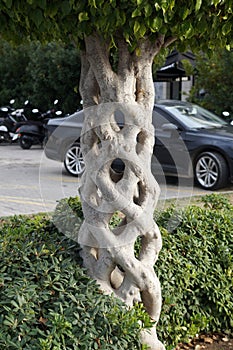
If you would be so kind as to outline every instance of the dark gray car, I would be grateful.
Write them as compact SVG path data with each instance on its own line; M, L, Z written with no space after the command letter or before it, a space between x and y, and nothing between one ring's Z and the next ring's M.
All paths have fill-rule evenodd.
M166 100L155 104L153 112L153 124L155 128L155 137L154 154L152 158L152 172L156 175L162 174L166 176L175 176L181 178L194 178L198 185L207 190L213 190L221 188L231 183L233 179L233 126L209 111L197 105L186 102L171 100ZM51 119L47 124L48 141L45 148L45 153L48 158L63 162L68 173L74 176L80 176L84 170L85 166L82 155L80 145L80 137L84 115L81 110L65 118Z

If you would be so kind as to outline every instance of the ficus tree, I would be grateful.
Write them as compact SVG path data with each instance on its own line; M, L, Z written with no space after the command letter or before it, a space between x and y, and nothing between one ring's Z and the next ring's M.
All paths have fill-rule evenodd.
M152 123L152 113L154 101L154 88L152 78L152 65L157 56L169 47L184 51L187 47L192 50L212 51L216 45L228 47L232 46L232 0L199 0L193 1L153 0L90 0L86 1L62 0L28 0L24 1L0 0L1 33L6 39L20 42L25 39L46 41L51 40L73 41L81 50L81 66L80 93L83 99L84 121L81 143L86 168L81 180L80 192L85 220L79 232L78 239L81 245L84 263L90 273L100 284L105 291L113 292L129 305L141 300L154 323L149 332L142 331L142 343L148 344L151 349L158 350L164 348L156 335L156 324L159 318L161 303L160 285L153 268L162 245L160 233L153 219L153 212L159 195L159 187L151 172L150 166L154 140L154 133ZM118 227L111 229L109 223L115 212L120 213L122 219ZM140 238L140 251L137 257L134 253L134 243ZM115 171L113 166L114 160L120 162L122 169L120 173Z

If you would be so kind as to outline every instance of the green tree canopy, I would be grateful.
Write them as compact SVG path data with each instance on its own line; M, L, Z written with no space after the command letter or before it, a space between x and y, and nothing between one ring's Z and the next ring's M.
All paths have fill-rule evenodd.
M22 45L18 48L12 48L10 44L0 39L0 78L0 92L1 90L0 99L0 106L8 103L10 99L15 99L20 96L22 96L22 92L25 90L27 83L24 79L28 76L26 74L26 70L29 60L30 52L29 48Z
M146 54L153 59L158 53L162 54L167 47L176 47L180 52L188 48L194 51L212 52L216 46L232 48L232 0L202 0L190 1L160 0L156 1L148 0L123 0L119 1L113 0L109 1L99 0L78 1L70 0L55 0L51 1L41 0L14 1L10 0L0 0L0 31L2 36L11 42L21 42L27 40L36 40L45 41L60 40L68 42L73 42L82 49L88 50L84 39L95 35L95 42L100 51L100 43L97 38L97 33L104 40L106 53L109 57L110 64L117 68L122 70L116 62L115 57L111 52L118 49L122 57L122 40L127 46L129 51L134 53L138 56ZM146 41L151 47L141 45ZM99 89L106 90L106 85ZM98 54L92 51L91 56ZM82 95L85 105L86 98ZM97 67L92 66L92 70ZM123 74L127 74L126 69ZM93 96L92 100L96 100Z
M78 109L80 101L80 96L78 92L78 87L80 76L81 65L79 51L72 45L65 45L61 43L51 42L46 45L42 45L37 42L32 53L27 69L28 77L31 81L33 88L32 92L28 96L32 95L32 102L35 103L39 101L41 107L50 109L54 100L59 99L59 107L66 113L73 113Z
M80 100L80 96L78 92L78 82L79 84L81 65L79 51L74 45L65 45L62 43L51 42L43 45L39 42L31 42L14 47L4 40L0 40L0 79L0 105L6 105L13 97L15 101L14 107L19 108L23 107L24 101L29 100L31 104L43 111L52 108L54 99L59 99L59 104L58 108L63 110L66 113L72 113L78 109Z
M233 118L233 51L220 50L216 50L210 58L203 54L196 58L196 63L197 75L195 79L195 85L192 90L190 98L191 100L203 105L204 107L213 111L220 115L224 111L228 111Z
M118 32L122 33L132 50L136 47L139 39L149 37L151 41L156 41L159 35L168 39L176 39L181 47L192 42L192 46L202 50L213 49L217 44L232 45L232 0L187 1L163 0L156 1L146 0L125 0L117 1L91 0L87 1L59 0L48 1L44 0L30 0L24 1L0 0L1 8L0 12L1 18L1 32L10 40L14 39L20 41L26 38L50 40L55 38L65 40L75 39L81 43L85 37L96 31L100 32L114 44Z

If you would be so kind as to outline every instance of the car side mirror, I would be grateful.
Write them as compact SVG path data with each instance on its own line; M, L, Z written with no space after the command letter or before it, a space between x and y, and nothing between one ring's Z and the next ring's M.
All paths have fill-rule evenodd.
M162 125L162 129L167 131L171 131L178 130L178 127L174 124L170 123L166 123Z

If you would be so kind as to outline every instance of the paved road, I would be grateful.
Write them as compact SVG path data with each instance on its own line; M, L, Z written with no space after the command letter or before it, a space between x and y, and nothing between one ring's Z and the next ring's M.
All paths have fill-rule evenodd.
M50 212L54 210L58 201L63 198L77 195L77 189L79 181L75 178L68 175L65 171L62 163L50 160L45 156L43 150L38 146L34 146L29 150L22 150L19 145L0 144L0 216L4 216L43 212ZM193 195L209 193L198 188L193 188L191 184L185 183L177 184L171 181L168 186L162 184L162 179L158 179L161 187L160 207L163 207L165 198L174 198L178 199L182 197L190 198Z
M78 179L68 176L64 171L61 163L53 161L46 158L43 151L40 147L33 146L30 150L22 150L19 145L6 145L0 144L0 216L5 216L17 214L24 214L42 212L48 212L53 211L57 204L57 201L63 198L76 195L77 193Z

